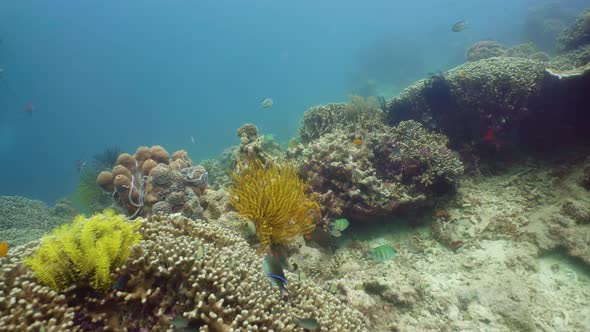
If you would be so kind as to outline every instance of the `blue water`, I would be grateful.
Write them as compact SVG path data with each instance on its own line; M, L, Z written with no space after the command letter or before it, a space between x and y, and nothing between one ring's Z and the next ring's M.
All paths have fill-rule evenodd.
M4 69L0 86L0 194L21 195L51 202L74 191L78 178L76 159L87 159L111 145L133 153L138 145L162 145L170 152L185 147L194 160L216 157L226 146L238 143L234 131L243 123L254 122L263 133L272 133L282 142L295 135L304 109L317 104L346 100L348 94L365 79L376 79L399 89L430 72L448 69L463 62L465 50L473 43L484 38L494 38L509 46L521 42L520 33L527 7L536 1L499 0L347 1L324 0L270 1L187 0L183 1L111 0L3 0L0 4L0 68ZM450 33L450 25L465 18L472 25L462 33ZM257 110L258 101L265 97L273 97L276 106L269 110ZM35 107L31 116L23 109L28 103ZM196 139L196 144L191 144L190 135Z

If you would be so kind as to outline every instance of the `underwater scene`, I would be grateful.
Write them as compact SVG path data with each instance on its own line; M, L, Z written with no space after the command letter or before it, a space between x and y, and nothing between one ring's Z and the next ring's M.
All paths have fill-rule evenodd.
M590 2L586 0L423 0L419 1L125 0L5 0L0 3L0 297L0 332L118 331L137 332L164 331L330 331L334 332L493 331L590 331Z

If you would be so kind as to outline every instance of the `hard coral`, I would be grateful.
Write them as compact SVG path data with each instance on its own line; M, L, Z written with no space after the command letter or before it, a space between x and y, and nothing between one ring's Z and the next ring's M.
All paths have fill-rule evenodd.
M590 8L581 14L578 18L574 24L567 28L559 35L558 39L559 47L560 51L568 51L573 50L582 46L590 44Z
M353 219L367 220L385 216L397 212L400 208L419 205L440 194L445 187L450 187L463 171L463 166L457 155L446 147L447 139L442 135L430 132L414 121L406 121L393 128L384 126L376 130L367 132L362 145L354 145L347 132L338 131L324 135L313 143L307 145L299 162L300 173L305 177L310 179L310 186L318 196L325 215L344 215Z
M233 185L230 191L230 202L241 215L255 222L257 235L260 241L265 247L271 244L283 244L291 242L294 237L310 233L315 227L314 219L321 216L319 205L308 197L305 192L308 184L299 178L296 167L290 164L283 164L279 165L272 163L266 168L260 160L252 158L248 160L247 164L240 167L238 172L232 174Z
M524 120L530 117L529 123L537 124L537 116L544 111L540 106L548 101L542 99L545 79L545 63L538 61L513 57L496 57L482 60L469 62L448 71L435 85L421 80L405 89L395 98L388 103L388 124L395 125L402 121L411 119L420 122L429 128L437 128L450 138L453 147L476 144L485 145L485 132L491 129L497 142L505 142L504 146L508 145L507 140L516 140L519 135L514 135L522 125L528 123ZM546 90L547 96L554 95Z
M37 283L31 271L23 267L21 257L30 254L31 247L18 247L10 258L0 258L0 296L6 300L0 302L0 331L50 330L59 331L169 331L174 329L172 321L174 317L184 317L198 331L302 331L292 322L294 318L315 318L324 331L369 331L358 312L350 308L312 282L300 281L287 272L289 280L289 302L281 301L277 288L273 288L260 268L262 260L237 233L216 223L198 222L179 216L169 217L155 216L151 222L143 222L140 229L143 239L139 245L133 247L131 256L115 273L121 276L115 290L102 294L90 292L79 285L72 286L63 294L58 294L46 287Z
M39 282L56 291L60 291L75 283L86 284L97 290L106 291L113 285L111 274L115 268L121 266L126 260L130 253L130 247L140 241L141 237L137 232L141 222L128 222L122 215L117 215L111 210L106 210L102 214L98 214L87 219L82 214L74 219L73 223L62 226L43 238L41 246L33 255L25 259L25 264L31 268Z
M471 46L468 50L466 54L466 61L475 61L489 58L494 57L500 57L506 55L506 48L499 43L495 41L484 40L486 41L480 41Z

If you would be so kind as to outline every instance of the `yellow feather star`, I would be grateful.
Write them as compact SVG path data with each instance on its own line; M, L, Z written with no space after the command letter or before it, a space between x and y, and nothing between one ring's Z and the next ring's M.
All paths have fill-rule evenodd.
M75 283L81 283L86 284L99 291L106 291L112 286L111 273L115 268L122 265L128 258L131 246L141 241L142 237L138 232L141 221L129 222L123 215L116 215L113 210L106 210L101 214L96 214L89 218L80 215L76 217L72 223L63 225L44 237L39 248L32 256L25 258L25 264L31 268L39 282L48 286L54 290L60 291Z
M265 248L271 244L284 244L292 241L295 236L308 234L314 230L315 226L314 220L321 217L320 207L317 203L309 198L305 193L308 183L301 180L298 175L296 167L291 164L283 164L279 165L272 163L267 167L258 159L249 159L246 165L241 166L237 173L231 173L233 186L230 190L230 202L241 215L253 221L256 226L256 235Z

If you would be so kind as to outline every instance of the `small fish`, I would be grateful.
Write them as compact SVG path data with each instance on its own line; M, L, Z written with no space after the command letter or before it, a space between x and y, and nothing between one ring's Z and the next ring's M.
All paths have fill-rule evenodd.
M330 232L331 235L338 238L339 237L343 234L342 233L341 231L336 229L332 229Z
M317 320L313 318L309 318L305 319L295 318L292 322L297 325L306 330L315 331L315 330L319 330L319 324Z
M195 140L194 136L191 135L190 138L190 140L192 144L196 144L196 140Z
M492 127L488 128L484 134L483 139L485 142L490 143L494 142L495 138L495 133Z
M451 29L454 32L459 32L464 30L468 27L468 23L465 20L461 20L453 25Z
M76 161L76 166L78 173L85 169L86 165L86 161L82 159L80 159Z
M382 245L373 249L373 251L369 254L369 258L382 262L388 261L392 259L396 255L397 251L396 249L388 245Z
M31 104L26 104L23 109L26 112L30 115L32 115L32 114L35 109L35 107Z
M119 291L125 290L124 289L126 285L129 280L129 276L127 275L123 275L117 278L117 279L111 288L111 289Z
M270 280L273 286L279 287L281 295L281 298L286 299L289 293L287 289L286 290L287 280L283 271L282 265L279 259L272 255L266 254L263 259L263 270L267 276Z
M461 77L465 77L465 71L463 70L462 69L459 73L459 74Z
M205 248L201 245L199 245L197 249L196 256L197 259L199 260L204 258L205 254Z
M342 231L343 231L349 226L349 222L348 220L344 218L339 218L341 219L333 220L330 234L335 237L339 237L342 235Z
M269 97L262 99L260 103L258 109L263 108L265 109L270 108L272 107L274 103L272 98L267 98Z
M353 139L352 143L358 146L362 144L363 142L363 140L359 138L354 138L356 139Z
M244 229L246 233L247 236L252 237L256 235L256 227L255 223L248 219L244 225Z
M173 331L178 332L187 332L198 331L198 327L196 326L195 325L195 321L190 321L182 316L183 315L177 315L172 318L172 316L170 322L173 326Z
M334 295L338 292L338 288L335 282L331 282L327 284L324 289L330 293Z
M307 276L305 272L301 271L298 274L298 281L300 281L307 280Z
M341 231L343 231L348 228L348 227L350 223L347 219L344 218L340 218L335 220L332 222L332 228Z
M6 257L8 253L8 242L0 242L0 257Z

